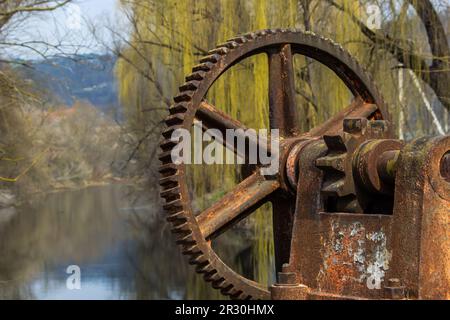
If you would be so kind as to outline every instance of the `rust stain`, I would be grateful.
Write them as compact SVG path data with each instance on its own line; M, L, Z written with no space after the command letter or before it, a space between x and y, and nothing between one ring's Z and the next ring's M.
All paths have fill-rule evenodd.
M355 222L348 225L341 225L334 221L327 239L321 238L323 264L317 277L320 290L336 294L347 294L352 291L356 290L360 290L365 287L370 290L377 290L382 289L381 285L384 279L386 271L389 269L389 264L391 257L391 253L387 248L387 239L384 231L368 232L361 223Z
M323 265L317 278L319 284L319 288L324 291L342 294L349 281L362 277L358 272L358 268L355 268L355 264L364 263L364 253L362 245L364 242L364 229L360 224L356 222L350 228L342 227L337 223L333 223L328 240L322 239L323 255Z

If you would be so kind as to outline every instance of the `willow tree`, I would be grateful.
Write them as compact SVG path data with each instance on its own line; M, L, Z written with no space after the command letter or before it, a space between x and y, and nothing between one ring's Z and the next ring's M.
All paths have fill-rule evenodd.
M405 133L407 139L420 134L444 134L448 129L449 123L448 116L450 109L449 99L450 85L450 51L448 41L449 18L450 8L448 1L436 0L409 0L395 1L391 0L359 1L361 5L357 10L348 6L349 1L323 0L331 11L338 12L341 18L337 21L349 20L353 29L360 34L359 38L355 38L350 34L345 35L344 43L347 48L350 43L355 44L365 52L363 56L357 53L356 55L373 75L390 105L397 122L400 136ZM379 26L370 26L370 17L366 11L370 6L378 8ZM362 15L357 14L362 11Z

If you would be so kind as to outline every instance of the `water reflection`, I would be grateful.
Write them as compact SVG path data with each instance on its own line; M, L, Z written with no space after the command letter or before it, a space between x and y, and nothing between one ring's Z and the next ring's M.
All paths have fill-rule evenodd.
M115 185L47 195L17 209L17 212L6 219L0 219L0 299L202 299L221 298L220 294L206 285L200 277L195 274L173 242L167 225L154 199L143 196L137 197L131 188ZM244 241L245 233L235 232L227 235L226 240L220 240L215 246L225 261L250 277L249 241ZM66 268L70 265L78 265L81 269L81 290L67 290L66 285Z

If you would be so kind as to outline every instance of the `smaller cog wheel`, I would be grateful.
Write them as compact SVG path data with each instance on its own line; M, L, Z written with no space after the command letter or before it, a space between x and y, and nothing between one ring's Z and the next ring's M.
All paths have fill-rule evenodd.
M326 135L323 137L328 150L327 155L316 160L316 166L324 171L324 176L322 189L327 211L334 212L339 212L360 213L364 212L365 205L358 197L358 187L355 182L352 171L353 161L353 155L360 146L368 141L376 139L388 139L390 135L387 121L381 120L369 120L365 118L345 118L343 124L343 132L336 135Z

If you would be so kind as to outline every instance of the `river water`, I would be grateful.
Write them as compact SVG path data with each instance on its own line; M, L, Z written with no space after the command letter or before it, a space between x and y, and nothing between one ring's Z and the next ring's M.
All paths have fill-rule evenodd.
M113 185L101 187L94 187L81 190L51 194L32 200L18 208L14 214L0 212L0 245L0 299L200 299L221 298L220 294L203 281L193 270L174 243L173 238L156 201L144 193L125 186ZM232 231L214 245L222 259L234 268L251 277L252 270L249 252L252 243L243 232ZM66 282L71 275L66 271L69 266L79 266L81 289L74 289Z

